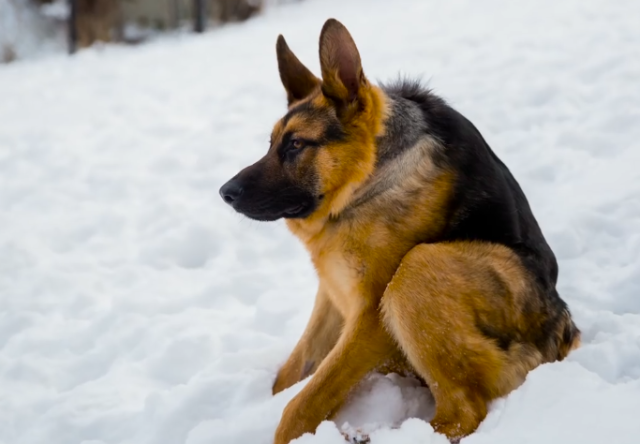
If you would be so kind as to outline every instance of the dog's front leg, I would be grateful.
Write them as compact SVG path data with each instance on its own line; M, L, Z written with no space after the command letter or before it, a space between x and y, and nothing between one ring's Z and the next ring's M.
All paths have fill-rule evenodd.
M310 319L304 332L289 358L279 371L273 386L273 395L293 385L313 373L335 345L339 338L342 327L343 319L325 292L320 286L317 293L314 306Z
M396 349L394 343L381 324L377 310L369 308L346 320L340 339L319 367L313 377L297 396L292 399L285 409L275 435L275 444L285 444L307 432L313 432L321 422L329 417L342 405L351 389L368 373L383 363Z

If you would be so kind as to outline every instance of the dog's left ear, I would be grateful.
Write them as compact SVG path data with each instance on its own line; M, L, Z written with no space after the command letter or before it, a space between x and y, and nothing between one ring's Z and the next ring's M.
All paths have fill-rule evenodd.
M322 75L322 91L324 95L344 106L356 101L362 88L367 82L364 75L358 50L352 37L344 25L335 19L330 19L325 22L320 35L320 60Z

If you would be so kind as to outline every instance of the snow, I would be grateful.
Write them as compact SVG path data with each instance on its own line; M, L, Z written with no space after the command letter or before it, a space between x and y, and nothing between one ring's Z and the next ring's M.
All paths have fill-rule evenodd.
M640 432L640 192L640 48L640 2L580 0L524 2L455 0L447 1L308 0L269 10L261 17L199 36L175 36L137 47L110 46L84 51L71 59L61 55L0 66L0 444L270 444L283 407L305 385L304 381L272 398L271 383L301 333L311 310L316 281L308 256L282 223L257 223L235 214L218 196L219 185L265 153L271 126L285 111L285 97L277 76L275 38L281 32L301 59L318 73L317 40L324 19L333 16L346 23L360 48L365 71L371 79L394 79L399 73L427 78L431 86L474 122L521 183L561 264L559 288L583 333L583 346L562 362L544 365L532 372L522 387L494 403L479 430L461 443L637 443ZM368 434L372 444L448 442L425 422L434 412L430 394L410 379L372 374L357 390L334 423L324 422L315 434L301 437L299 444L343 444L343 434Z

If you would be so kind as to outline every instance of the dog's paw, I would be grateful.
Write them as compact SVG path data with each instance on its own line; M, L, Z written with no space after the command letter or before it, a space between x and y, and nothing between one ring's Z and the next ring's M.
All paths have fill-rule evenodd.
M358 430L347 432L342 431L341 433L347 442L351 444L366 444L370 443L370 439L368 435Z

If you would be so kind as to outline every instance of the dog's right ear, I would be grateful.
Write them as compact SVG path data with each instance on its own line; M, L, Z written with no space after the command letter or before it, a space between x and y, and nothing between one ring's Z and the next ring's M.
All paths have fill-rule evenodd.
M305 98L316 88L321 84L321 81L306 68L293 53L288 46L283 36L279 35L276 46L278 65L280 77L287 94L288 105Z

